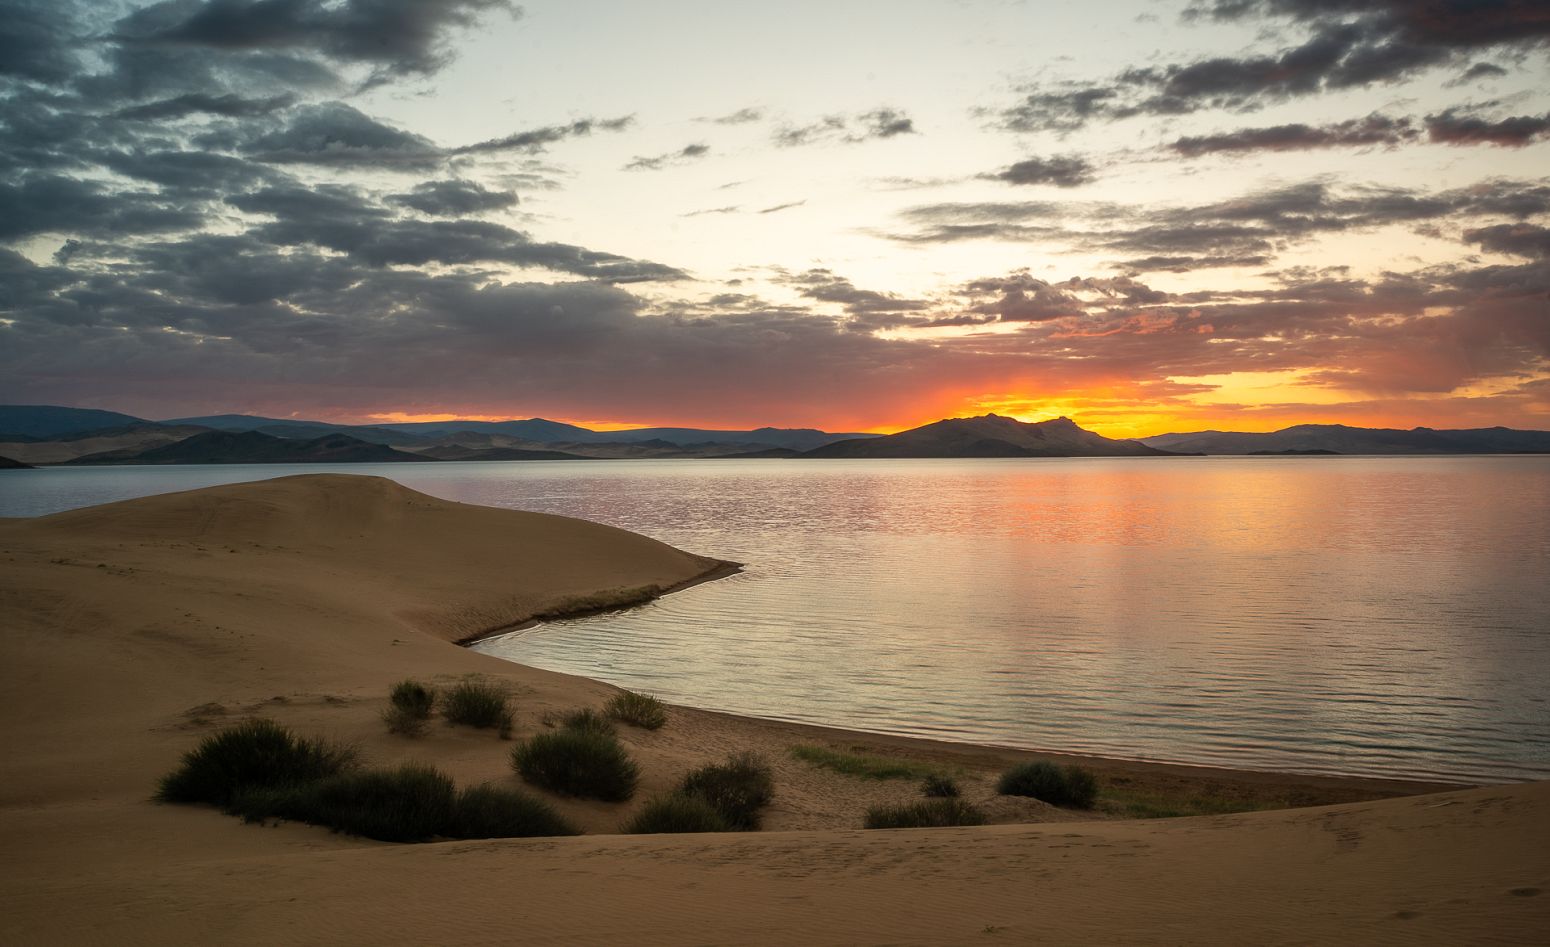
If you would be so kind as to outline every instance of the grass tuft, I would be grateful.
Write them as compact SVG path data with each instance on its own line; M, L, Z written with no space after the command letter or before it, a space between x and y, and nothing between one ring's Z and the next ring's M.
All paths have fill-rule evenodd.
M705 832L728 832L733 828L719 810L703 798L674 793L650 800L637 814L621 828L627 834L694 833Z
M960 789L955 780L949 776L938 774L926 777L922 782L922 794L929 798L955 798L960 796Z
M445 696L443 702L443 714L450 723L486 729L497 729L503 739L509 737L513 723L512 714L508 707L508 700L505 690L498 684L472 680L465 680L454 687Z
M639 768L614 735L588 731L564 729L538 734L513 748L511 758L513 767L524 780L536 786L566 795L610 801L625 801L633 795L639 778Z
M598 733L613 737L616 733L616 729L612 721L602 713L589 708L574 711L562 717L559 724L565 729L576 731Z
M1097 784L1095 776L1088 770L1076 766L1064 767L1045 761L1033 761L1015 765L1004 772L998 784L998 792L1003 795L1015 795L1035 798L1053 805L1088 809L1094 806L1097 796Z
M612 698L605 707L605 712L608 717L630 725L650 730L660 729L665 723L667 718L665 705L653 696L626 691Z
M771 802L774 796L773 776L769 765L755 754L743 753L731 757L726 763L703 766L687 774L678 787L679 795L700 799L712 806L732 829L743 831L758 830L760 822L760 810Z
M844 752L817 745L799 745L791 748L791 755L798 760L845 775L874 780L921 779L944 773L940 767L917 763L906 759L855 752Z
M436 700L436 691L416 681L407 679L395 684L390 693L390 705L382 711L381 717L390 732L411 737L418 737L424 732Z
M315 781L341 772L354 765L354 750L320 740L298 738L288 729L268 719L252 719L206 737L195 749L185 754L179 768L161 780L156 798L172 803L207 803L228 807L239 792L251 788L273 788Z
M987 819L979 809L957 798L938 798L899 806L880 806L869 809L865 819L865 829L877 829L964 826L984 825Z
M473 839L579 835L581 831L565 820L549 804L517 790L496 786L485 785L466 788L458 795L450 821L443 834L454 838Z

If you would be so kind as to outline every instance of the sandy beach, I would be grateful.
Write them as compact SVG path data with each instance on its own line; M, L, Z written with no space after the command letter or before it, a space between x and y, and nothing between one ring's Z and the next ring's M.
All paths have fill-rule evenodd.
M521 785L508 766L510 744L488 732L435 724L419 740L389 734L379 718L389 686L407 676L444 685L475 674L511 690L518 739L544 730L546 715L601 704L617 690L599 682L524 667L462 649L454 643L534 618L680 587L724 572L728 565L621 530L575 519L444 502L379 478L308 475L140 499L0 525L0 676L7 699L0 703L0 943L453 944L1536 943L1550 927L1550 783L1474 788L1087 759L1113 804L1088 814L993 794L995 773L1031 753L853 733L674 707L663 730L620 732L643 771L641 789L629 804L550 800L588 834L574 838L384 845L298 824L252 826L213 810L151 802L156 783L205 734L254 715L357 745L367 763L431 762L463 784ZM761 832L686 836L613 835L632 811L693 767L748 748L772 762L778 795ZM952 769L994 824L976 829L860 830L867 806L915 798L914 782L859 780L791 757L797 744L871 753ZM1165 808L1227 804L1266 811L1142 820L1124 817L1140 802Z

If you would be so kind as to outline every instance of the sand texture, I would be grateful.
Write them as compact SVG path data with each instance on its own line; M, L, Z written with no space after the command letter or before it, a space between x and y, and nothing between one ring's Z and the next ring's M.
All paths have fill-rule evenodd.
M542 730L552 712L598 705L615 691L602 683L511 665L449 643L556 609L571 609L643 588L671 588L715 573L723 564L624 531L572 519L442 502L378 478L314 475L197 490L0 525L0 944L461 944L1542 943L1550 924L1550 783L1410 795L1439 787L1390 781L1339 780L1092 760L1106 792L1340 805L1149 821L1126 820L1112 807L1088 814L993 796L994 772L1026 753L861 735L674 707L663 730L620 733L644 769L641 793L629 804L551 800L590 834L578 838L385 845L296 824L250 826L210 809L151 803L156 780L205 734L248 716L269 716L297 730L356 743L367 762L431 761L463 783L516 784L505 743L489 732L435 725L419 740L388 734L378 718L391 683L408 676L445 685L472 673L504 684L513 695L517 739ZM749 747L775 765L778 796L761 833L634 837L610 834L634 808L694 766ZM912 782L857 780L791 758L796 743L862 750L949 768L998 824L972 829L859 831L867 805L916 798Z

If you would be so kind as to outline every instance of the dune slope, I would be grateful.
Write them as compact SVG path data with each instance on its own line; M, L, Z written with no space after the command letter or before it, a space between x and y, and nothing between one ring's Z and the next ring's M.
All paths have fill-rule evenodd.
M440 726L417 742L387 735L377 718L387 686L405 675L445 684L472 672L505 682L516 695L518 736L542 730L544 713L600 703L608 685L506 664L447 643L602 593L691 582L726 565L630 533L573 519L445 503L377 478L311 475L174 494L0 524L0 746L0 943L460 944L913 943L1057 942L1160 943L1533 942L1550 918L1550 786L1542 784L1373 801L1371 797L1426 788L1293 778L1293 788L1364 801L1333 807L1151 822L1093 821L875 833L841 829L870 803L911 798L914 785L862 784L777 758L777 807L765 834L639 838L596 834L574 839L382 845L299 825L252 827L208 809L151 804L153 785L205 732L254 714L357 744L368 762L426 759L464 783L514 780L505 761L509 746L488 733ZM872 738L675 708L665 730L622 734L646 772L639 800L666 789L690 766L751 745L774 757L796 740L921 750L922 742ZM629 807L560 800L562 810L593 834L611 832ZM1127 764L1127 778L1200 779L1187 769ZM1025 806L1021 820L1077 819L1065 811ZM937 749L970 764L980 748ZM989 793L980 776L968 776L966 793ZM1240 773L1245 785L1276 778Z

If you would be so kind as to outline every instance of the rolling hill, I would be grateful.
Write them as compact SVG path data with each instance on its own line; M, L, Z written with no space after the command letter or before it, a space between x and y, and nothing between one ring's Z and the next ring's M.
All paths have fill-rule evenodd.
M887 436L837 442L803 453L802 458L962 458L1103 456L1165 456L1176 452L1151 447L1132 441L1110 439L1082 429L1066 417L1030 424L990 413L981 417L948 419Z

